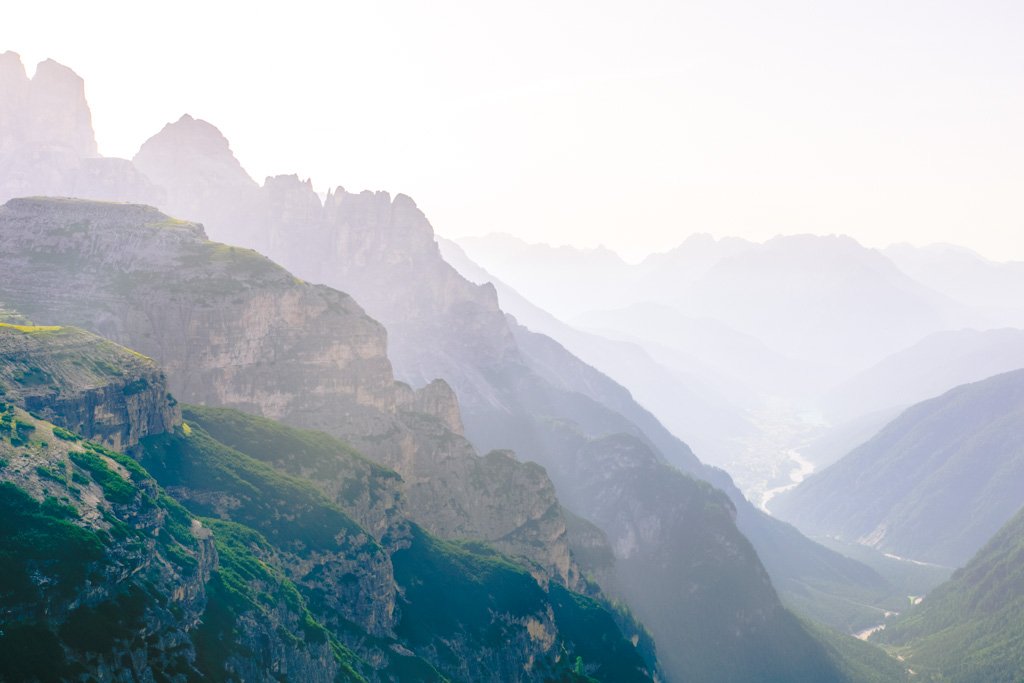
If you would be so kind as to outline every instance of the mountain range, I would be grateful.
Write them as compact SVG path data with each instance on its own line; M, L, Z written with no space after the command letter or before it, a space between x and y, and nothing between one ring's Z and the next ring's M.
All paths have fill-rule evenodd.
M882 429L895 411L961 383L1017 367L1018 330L985 328L1014 322L1014 299L986 293L1016 286L1016 270L942 248L870 250L845 237L783 236L762 244L700 235L634 266L608 251L527 245L509 236L443 241L408 195L335 188L323 195L294 174L251 179L216 126L185 114L145 142L131 161L98 155L81 78L49 61L29 80L16 54L0 59L0 216L0 451L0 504L8 511L0 555L15 588L1 593L0 679L107 677L117 666L133 680L167 680L887 681L952 670L934 654L962 593L986 584L1007 597L998 568L1016 548L1013 523L984 545L1015 513L1019 372L1010 372L917 404ZM903 610L903 582L808 539L802 530L841 550L848 541L906 559L953 568L980 554L920 609ZM745 467L772 451L774 473L757 488L791 527L751 503L718 464ZM876 436L803 484L782 465L806 451L835 454L880 429ZM899 611L885 636L912 665L847 636ZM955 676L1013 670L1003 654L1010 640L1000 640L994 669L976 661ZM970 614L970 637L993 631L988 608ZM963 272L963 290L939 282L944 267Z
M181 408L169 393L155 362L81 330L66 327L0 325L5 394L0 410L2 541L6 584L1 598L6 621L0 640L0 670L5 680L68 680L85 676L121 680L298 680L321 681L463 680L592 680L587 673L611 680L652 680L638 648L622 632L631 622L608 606L555 585L545 590L525 568L485 546L442 541L407 519L399 474L368 462L340 440L224 409ZM25 411L30 403L54 422ZM133 458L108 448L118 442Z
M13 199L0 212L0 230L10 239L0 254L8 279L0 298L38 323L77 324L149 355L165 366L172 394L189 403L228 407L332 434L400 476L410 522L436 537L489 543L531 572L535 580L624 599L651 631L668 679L714 675L723 680L797 679L808 676L843 678L843 661L782 606L754 549L784 536L793 548L823 560L812 566L846 590L885 590L882 580L755 511L718 471L707 469L623 389L551 341L514 324L499 307L493 287L470 284L441 259L428 222L409 197L335 190L321 203L309 184L285 175L260 185L246 181L224 138L208 124L185 117L145 143L132 165L163 197L163 208L203 221L203 227L142 206L45 199ZM178 489L198 486L152 460L152 469ZM674 468L674 464L726 487L728 496ZM65 169L35 162L34 173L60 178ZM736 518L761 539L752 547L736 526ZM496 450L510 447L543 469ZM260 248L295 273L279 268L251 247ZM240 246L208 242L206 233ZM209 460L216 446L194 456ZM807 582L806 566L792 580ZM645 496L657 484L665 495ZM82 193L49 188L51 194Z

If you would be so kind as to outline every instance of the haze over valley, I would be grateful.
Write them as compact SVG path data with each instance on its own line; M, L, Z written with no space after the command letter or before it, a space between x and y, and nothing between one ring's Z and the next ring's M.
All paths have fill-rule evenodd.
M236 15L216 6L201 20L187 1L161 30L194 29L178 62L97 22L87 44L60 28L41 34L20 5L0 38L60 57L0 55L0 681L478 683L988 682L1024 679L1024 260L1013 184L1024 179L1008 151L1022 143L1005 84L1021 82L1012 8L956 10L761 8L745 3L547 8L544 21L447 6L330 9L299 46L292 34L297 10ZM965 99L965 75L988 106L984 131ZM101 51L135 46L146 77ZM200 36L240 27L219 57ZM618 55L605 38L621 34L636 53ZM367 189L337 185L340 176L381 182ZM239 76L209 88L228 63ZM819 83L815 98L795 84ZM270 68L265 45L281 48Z

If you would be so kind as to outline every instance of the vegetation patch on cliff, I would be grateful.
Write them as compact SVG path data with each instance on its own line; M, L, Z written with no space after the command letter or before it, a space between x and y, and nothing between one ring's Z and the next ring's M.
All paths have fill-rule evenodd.
M201 516L229 519L249 526L263 533L277 545L303 555L316 551L334 551L340 549L339 538L367 537L362 529L307 482L280 472L217 441L196 424L192 424L189 436L180 428L174 432L146 438L142 442L141 462L164 486L172 490L192 513ZM371 539L365 539L366 544L375 545Z

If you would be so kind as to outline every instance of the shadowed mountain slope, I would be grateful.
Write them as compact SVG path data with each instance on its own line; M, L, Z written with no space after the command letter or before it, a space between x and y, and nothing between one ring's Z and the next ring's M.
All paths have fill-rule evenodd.
M627 614L610 610L604 603L538 580L525 568L483 544L442 542L406 519L399 475L365 460L346 445L322 433L301 432L270 421L224 409L188 408L190 422L181 422L153 362L79 329L0 328L0 336L29 340L15 353L0 349L5 402L0 403L0 506L3 510L0 556L7 579L0 595L5 617L0 640L0 678L7 680L77 680L85 675L104 680L113 668L126 680L207 680L406 681L651 681L640 651L622 633L644 640ZM85 424L82 435L69 430L78 424L67 408L69 400L116 416L126 393L140 415L172 415L174 423L155 426L131 448L138 461L86 440L109 434L106 424ZM25 397L13 389L25 385L24 364L37 369L29 384L40 408L52 412L64 428L24 413ZM200 423L244 448L255 442L260 456L272 442L274 457L262 460L210 437ZM81 370L89 371L92 393L72 395L61 390L81 386ZM319 487L295 472L317 465ZM155 393L124 391L144 381L154 382ZM372 522L376 533L364 529L356 519Z
M1024 371L1015 371L957 388L909 408L872 438L838 462L812 477L772 505L776 513L813 535L825 535L868 545L895 555L951 567L963 565L1024 503L1024 445L1020 438L1024 417Z
M444 378L457 392L467 435L483 453L496 448L511 448L523 458L541 463L550 473L561 495L569 498L578 478L563 467L574 458L551 433L565 420L589 440L625 432L650 443L654 453L687 472L728 489L738 507L750 507L723 472L704 468L686 445L674 437L624 389L574 357L561 346L506 319L492 285L472 285L442 259L429 222L408 196L365 192L355 195L339 189L330 194L317 214L318 200L309 184L285 176L269 179L260 191L261 221L233 220L222 225L206 224L216 233L269 249L272 256L307 280L324 282L353 294L389 331L389 354L399 378L418 386L434 375ZM170 125L144 145L148 175L167 180L190 177L189 164L233 169L226 140L194 148L195 155L186 163L178 152L180 145L193 145L191 120ZM882 579L862 567L863 584L848 586L850 561L805 541L803 551L815 556L833 556L832 562L808 564L827 571L815 581L819 588L830 586L827 592L884 592ZM780 536L791 537L791 532L766 517L743 529L755 532L754 545L773 546ZM192 198L186 182L168 189L169 202L178 196ZM741 521L758 520L762 514L751 509L740 516ZM604 529L614 547L617 539ZM639 486L632 495L644 496ZM210 216L221 210L213 205Z
M358 313L346 310L354 330L333 329L339 313L328 305L307 316L307 300L345 296L294 281L287 294L300 299L298 307L281 305L278 294L248 283L229 291L246 309L251 295L268 305L243 320L268 334L232 335L234 301L195 288L203 273L186 271L184 280L162 265L155 270L170 281L170 299L153 287L151 310L122 292L90 323L133 332L138 346L188 375L194 359L225 378L209 400L335 432L403 476L409 500L426 506L413 516L438 533L455 531L445 515L454 512L459 524L546 571L571 585L575 579L565 544L558 550L566 525L555 518L542 551L528 541L531 525L512 526L527 536L491 538L470 509L486 513L491 498L480 494L502 490L484 485L464 496L463 476L438 476L461 470L476 454L452 427L453 397L442 390L401 388L373 363L391 358L399 377L418 387L440 375L456 389L468 435L488 434L488 425L522 424L521 433L545 447L533 453L517 440L500 444L548 467L573 461L579 441L562 441L563 427L599 449L612 447L603 439L622 433L644 446L615 453L618 463L604 484L611 491L634 467L657 474L646 462L667 460L726 482L723 474L705 470L685 445L673 438L621 388L605 378L594 387L581 386L577 380L601 375L592 370L563 376L560 387L538 373L536 359L524 357L518 337L527 332L511 328L490 287L471 286L440 258L429 224L407 196L336 191L322 205L309 184L290 176L271 179L257 190L239 180L225 140L187 117L166 129L139 152L138 165L166 191L166 207L195 201L192 167L202 167L208 205L190 205L214 236L263 249L304 279L346 288L388 329L388 355L383 354L382 336ZM735 680L757 680L761 670L737 654L749 647L767 654L781 679L823 675L829 658L787 656L789 646L805 652L822 652L802 628L782 627L789 614L782 610L754 557L719 550L743 546L743 538L732 525L717 527L722 533L694 537L717 545L684 548L690 556L742 560L724 576L745 575L744 586L760 587L763 603L749 602L739 614L706 611L702 636L719 644L703 652L693 643L670 641L683 657L683 667L718 665ZM182 335L165 317L176 310L199 316L199 325L187 326L190 349L245 348L240 356L220 355L216 361L151 351L166 336ZM677 547L667 508L634 520L608 537L613 547L631 533L649 548ZM130 283L141 287L154 276L148 259L106 262L92 257L84 265L101 283L104 269L139 276ZM683 475L665 478L682 499L720 496ZM103 298L111 290L83 281L70 298L87 312L89 297ZM34 263L24 263L25 254L4 254L25 273L44 262L52 244L38 243ZM238 263L254 253L225 247L225 267L236 275ZM563 496L581 490L575 472L556 480ZM266 367L273 392L260 393L265 381L253 373ZM121 232L118 244L146 236L146 231ZM659 580L671 580L672 567L654 564ZM72 312L53 299L39 310ZM557 351L572 369L583 365L563 350ZM632 484L628 499L643 499L642 485ZM67 275L55 266L49 276L68 285ZM608 405L616 400L631 411L626 417ZM207 390L186 385L185 399ZM484 519L517 519L493 510ZM365 331L363 345L344 335ZM225 204L215 190L222 174ZM674 638L678 634L663 630L655 638ZM32 295L20 290L20 301L32 301ZM621 497L597 496L611 505ZM535 523L545 525L549 516L542 514ZM230 283L214 282L216 293ZM73 232L73 220L60 227ZM715 591L701 597L713 603ZM541 347L551 342L535 335Z
M256 252L207 241L199 225L170 219L152 208L69 200L13 200L0 209L0 261L7 276L0 288L1 299L37 321L66 321L103 334L155 358L167 371L171 391L182 400L235 408L346 437L367 454L403 475L412 518L435 534L489 540L511 554L528 559L541 571L573 587L581 580L571 558L555 491L542 470L500 454L482 460L459 432L458 403L443 382L415 391L394 381L387 356L385 331L346 295L326 287L307 285Z

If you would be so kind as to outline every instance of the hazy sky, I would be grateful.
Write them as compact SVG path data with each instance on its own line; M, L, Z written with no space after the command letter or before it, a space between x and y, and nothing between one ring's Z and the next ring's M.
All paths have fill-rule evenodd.
M897 241L962 243L995 257L1024 258L1024 3L1018 1L650 2L244 2L103 2L5 1L0 22L0 49L20 52L30 70L46 56L67 64L85 78L101 153L130 157L145 138L186 111L220 127L253 177L297 172L319 188L382 189L413 195L440 233L453 236L504 230L530 240L591 246L602 243L632 256L672 246L695 230L763 239L782 232L846 232L873 246Z

